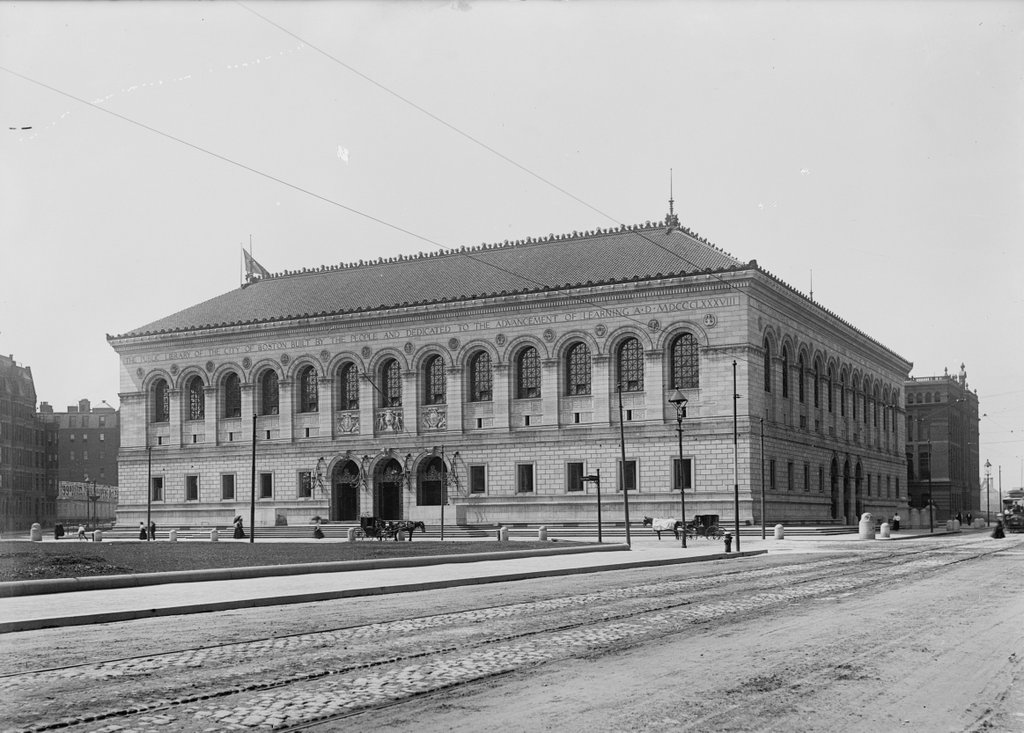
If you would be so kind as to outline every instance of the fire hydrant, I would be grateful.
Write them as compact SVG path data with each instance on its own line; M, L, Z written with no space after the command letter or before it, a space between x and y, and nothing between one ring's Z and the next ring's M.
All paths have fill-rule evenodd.
M727 532L724 536L724 540L725 550L726 553L731 553L731 549L732 539L733 539L732 534Z

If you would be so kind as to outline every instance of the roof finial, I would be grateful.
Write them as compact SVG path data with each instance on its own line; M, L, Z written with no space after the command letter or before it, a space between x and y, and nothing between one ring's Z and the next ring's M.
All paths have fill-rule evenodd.
M666 218L666 223L669 228L680 226L678 217L674 212L673 172L673 169L670 168L670 189L669 212Z

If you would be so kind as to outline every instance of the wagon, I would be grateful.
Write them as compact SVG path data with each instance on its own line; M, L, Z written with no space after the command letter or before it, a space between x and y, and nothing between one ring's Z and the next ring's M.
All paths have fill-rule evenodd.
M410 541L412 540L412 533L416 528L425 533L425 524L421 521L395 520L385 520L378 517L369 516L360 518L360 527L355 530L355 538L360 539L375 538L379 540L389 539L400 540L402 533L407 533Z
M703 537L707 539L719 539L723 537L725 532L718 524L719 519L719 515L712 515L695 515L692 520L686 524L686 533L688 538Z

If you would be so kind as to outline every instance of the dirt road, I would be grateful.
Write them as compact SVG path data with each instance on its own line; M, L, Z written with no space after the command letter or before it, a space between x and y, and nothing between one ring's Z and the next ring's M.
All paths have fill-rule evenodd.
M627 571L392 596L4 635L0 667L0 718L6 727L29 730L68 723L72 730L234 730L301 727L320 729L629 731L654 727L662 730L927 731L1024 731L1024 592L1020 580L1024 559L1024 536L997 545L978 536L856 546L850 553L766 556L743 561Z

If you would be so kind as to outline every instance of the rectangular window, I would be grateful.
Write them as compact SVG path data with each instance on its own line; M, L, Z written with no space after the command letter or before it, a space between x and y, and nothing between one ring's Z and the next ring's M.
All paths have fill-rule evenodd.
M74 441L75 443L75 434L73 433L69 433L69 441L73 443Z
M794 491L795 474L794 476L794 464L790 460L787 464L787 491Z
M580 492L584 490L583 478L584 474L584 463L580 462L568 462L566 465L566 490L569 492Z
M199 479L198 475L187 475L185 478L185 501L198 501L199 497Z
M811 487L810 468L810 463L805 463L803 469L803 489L805 492L809 492Z
M919 479L926 480L930 478L930 452L926 451L922 451L918 457Z
M825 475L823 467L819 466L818 473L818 489L819 493L824 493L825 489Z
M872 494L872 479L871 474L867 474L866 492L866 496L870 497Z
M163 490L164 480L162 476L153 476L151 483L151 501L163 501Z
M222 500L235 500L235 474L224 474L221 476L222 492Z
M312 498L313 476L311 471L300 471L298 475L298 498Z
M769 465L768 486L769 490L776 490L776 463L775 459L769 460Z
M680 479L681 477L683 487L687 490L693 490L693 461L689 458L682 459L682 470L680 473L680 459L672 458L672 491L680 491Z
M98 418L99 423L99 427L106 427L105 416L100 415Z
M100 433L99 436L99 438L101 442L105 442L105 435L104 433Z
M273 473L259 473L259 499L268 499L273 498Z
M482 494L486 492L486 467L483 465L470 465L469 470L470 492L474 494Z
M532 493L534 490L534 464L517 464L516 469L517 480L516 489L518 493Z
M637 487L637 462L634 460L627 460L623 463L620 459L619 466L621 478L619 491L623 487L628 491L636 491Z

